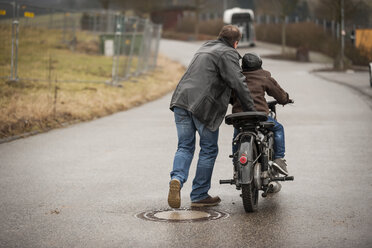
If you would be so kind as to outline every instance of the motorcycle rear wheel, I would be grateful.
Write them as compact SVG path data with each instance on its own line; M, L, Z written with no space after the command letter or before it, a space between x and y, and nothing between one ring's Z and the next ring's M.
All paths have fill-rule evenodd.
M243 205L246 212L255 212L257 209L258 205L258 201L259 195L258 190L257 190L252 181L252 183L242 185L242 195Z

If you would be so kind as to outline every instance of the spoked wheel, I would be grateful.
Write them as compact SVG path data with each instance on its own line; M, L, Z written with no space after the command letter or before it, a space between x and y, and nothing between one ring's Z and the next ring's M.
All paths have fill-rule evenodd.
M242 185L242 195L243 205L246 212L255 212L257 209L258 205L258 201L259 195L258 190L257 190L252 181L252 183Z

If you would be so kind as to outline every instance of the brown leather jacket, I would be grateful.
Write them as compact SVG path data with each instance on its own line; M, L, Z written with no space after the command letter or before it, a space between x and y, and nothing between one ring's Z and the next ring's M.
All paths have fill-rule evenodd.
M258 111L269 113L269 109L265 97L265 92L270 96L274 97L280 104L287 104L289 101L289 97L288 93L281 88L274 78L272 78L270 72L262 69L259 69L254 71L249 71L243 72L246 78L246 82L254 102L255 107L257 112ZM236 97L234 92L232 95L232 100L233 106L232 113L243 112L238 98Z

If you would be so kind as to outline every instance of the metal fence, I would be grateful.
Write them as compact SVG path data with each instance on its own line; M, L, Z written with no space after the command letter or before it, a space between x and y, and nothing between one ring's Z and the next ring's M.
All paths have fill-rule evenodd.
M114 37L114 44L122 44L114 47L117 49L113 52L115 53L113 64L113 70L114 80L116 81L127 78L131 76L136 76L156 66L157 57L160 37L161 35L161 26L157 25L153 25L147 20L136 18L126 18L122 16L116 19L116 31Z
M127 17L117 12L111 11L90 11L78 12L46 8L12 2L0 2L0 78L12 80L42 80L102 82L116 83L121 80L138 75L154 68L156 64L159 44L163 26L154 24L148 20L135 17Z
M306 18L297 16L287 16L283 19L285 23L289 23L310 22L314 23L317 25L322 27L324 31L325 32L329 34L338 39L340 38L340 27L341 27L340 23L333 20L332 21L324 19L320 19L307 17ZM261 14L256 16L256 23L259 24L278 24L282 22L281 18L278 16ZM355 25L351 27L349 27L350 31L356 29Z

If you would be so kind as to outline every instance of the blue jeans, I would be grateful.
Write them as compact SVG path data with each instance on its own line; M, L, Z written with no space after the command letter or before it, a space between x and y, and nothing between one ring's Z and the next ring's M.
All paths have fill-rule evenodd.
M212 133L206 126L195 118L190 112L180 108L174 107L173 111L174 111L175 120L178 138L178 148L174 158L173 169L170 174L171 179L178 179L181 183L181 188L186 181L187 181L189 170L193 157L195 149L195 135L197 130L200 137L200 149L196 172L192 186L192 192L190 193L191 201L193 202L205 199L208 197L208 192L211 185L211 178L215 162L218 152L218 129Z
M269 116L267 121L271 121L275 123L275 126L269 130L273 131L274 135L274 159L280 158L284 158L285 154L285 140L284 129L282 125L274 119L273 118ZM234 128L234 132L233 139L239 134L239 130ZM237 151L238 147L233 145L233 154Z

